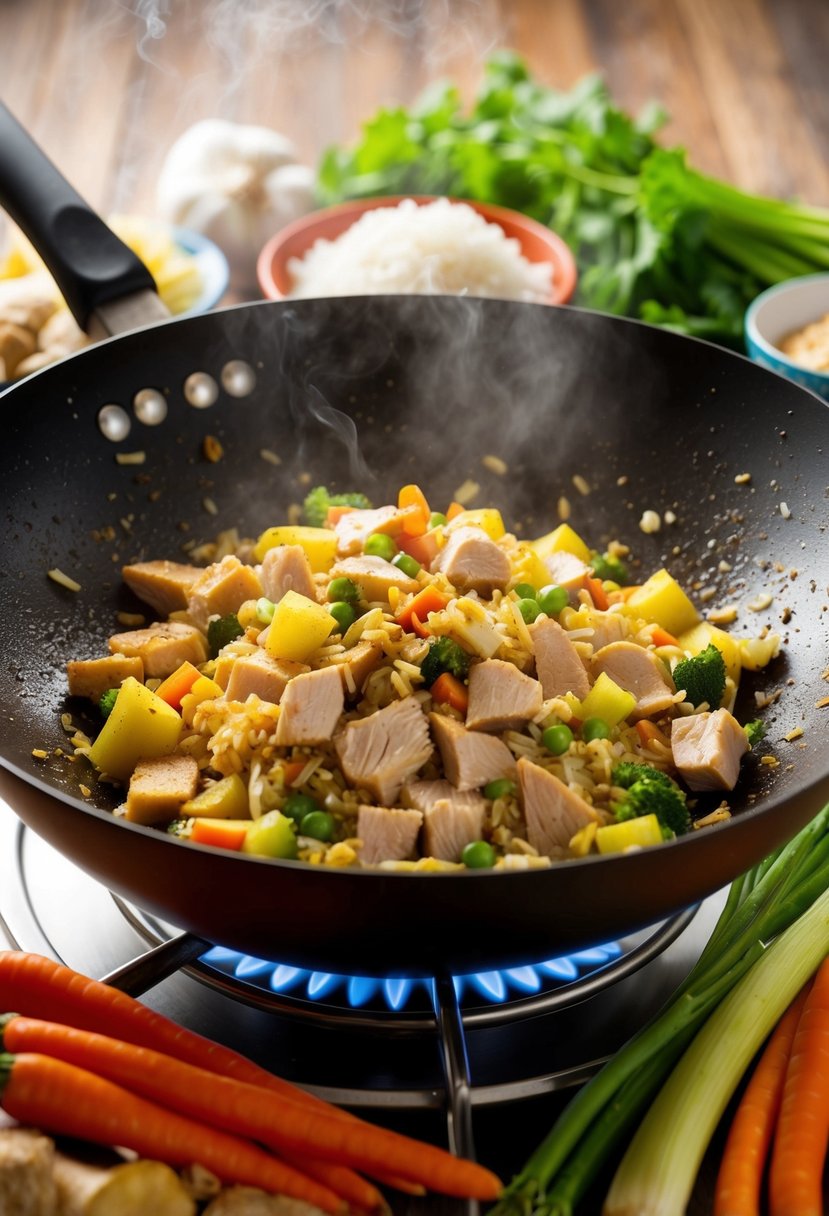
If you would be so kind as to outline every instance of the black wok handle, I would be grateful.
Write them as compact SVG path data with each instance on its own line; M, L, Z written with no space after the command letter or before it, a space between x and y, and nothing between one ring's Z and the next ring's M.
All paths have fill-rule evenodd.
M86 330L92 315L101 304L142 291L157 289L147 267L106 225L66 180L2 102L0 102L0 204L28 236L49 268L79 325Z

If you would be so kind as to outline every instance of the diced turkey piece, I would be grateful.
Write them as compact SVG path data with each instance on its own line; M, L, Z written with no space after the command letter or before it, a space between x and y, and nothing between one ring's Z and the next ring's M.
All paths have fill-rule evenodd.
M536 670L544 698L558 697L570 692L580 699L585 698L590 689L590 680L586 667L564 629L552 617L546 617L528 626L535 652Z
M578 592L584 584L584 579L589 569L587 565L576 556L565 551L556 551L543 560L551 575L551 582L567 591L571 600L575 601Z
M517 766L520 795L527 826L527 840L541 855L555 856L567 850L571 839L580 829L591 823L600 821L593 807L558 778L541 767L522 757Z
M540 711L543 699L542 688L540 682L522 673L514 664L496 659L489 659L471 666L468 680L469 700L466 718L467 729L494 732L521 728Z
M589 639L593 647L594 653L603 647L617 641L623 640L629 636L630 629L627 618L620 612L610 612L592 611L589 618L590 624L593 628L593 636Z
M463 594L473 590L489 597L496 588L504 590L511 576L511 567L506 554L481 529L471 526L462 526L450 534L446 544L433 561L431 567L432 572L441 571L453 586Z
M344 706L344 695L341 677L333 666L300 674L290 681L282 696L276 734L277 746L306 745L317 745L330 741Z
M243 564L235 555L229 555L205 569L198 580L193 584L187 603L187 609L193 622L203 631L207 630L209 618L216 615L222 617L235 612L247 600L261 597L263 593L262 585L253 567Z
M417 701L407 696L364 718L349 722L334 742L344 775L352 786L369 791L379 802L387 806L395 802L404 781L415 774L430 757L433 749L425 716Z
M485 733L469 731L459 722L448 716L432 713L430 719L433 735L441 756L446 774L451 784L460 790L479 789L491 781L500 778L512 778L515 774L515 760L511 752L501 740Z
M390 588L394 587L405 593L412 593L419 590L418 582L390 563L379 557L370 555L344 558L333 565L330 572L330 578L344 577L353 581L360 587L363 598L369 601L387 601Z
M593 654L591 666L595 678L603 671L616 684L636 697L636 703L630 717L637 719L648 717L672 707L675 687L662 662L650 651L630 641L612 642Z
M334 664L341 675L346 698L352 698L360 694L368 677L379 665L383 655L382 644L378 641L367 641L362 639L342 655L342 660Z
M407 517L417 511L416 507L399 508L395 506L388 505L378 508L353 510L344 513L333 527L337 537L337 551L339 555L346 557L361 553L366 539L373 533L384 533L392 535L400 531Z
M274 603L278 603L289 589L312 600L316 600L316 591L312 571L304 550L300 545L279 545L267 551L258 570L259 577L264 595Z
M130 676L142 683L144 678L144 667L140 656L127 657L122 654L114 654L109 656L91 660L73 660L66 663L69 695L85 697L97 702L108 689L120 687L123 680Z
M164 678L177 669L183 662L188 661L198 666L206 661L208 656L205 636L193 626L177 622L159 622L142 629L113 635L108 642L110 653L140 658L143 663L145 677Z
M463 849L469 844L482 838L484 813L484 807L463 807L448 799L439 799L424 813L423 848L424 855L451 862L460 862Z
M173 755L139 761L131 777L126 802L125 818L132 822L152 826L175 818L184 802L195 796L198 784L198 765L194 757Z
M233 661L226 689L227 700L243 702L253 693L262 700L278 705L290 680L311 670L308 665L285 659L275 659L262 650L254 654L241 656Z
M171 612L185 609L194 585L205 572L202 568L166 560L154 560L124 566L121 576L133 592L161 616L168 616Z
M434 780L416 780L405 783L400 792L400 801L403 806L417 809L425 813L439 801L450 801L454 807L464 810L479 810L483 813L486 809L487 801L478 790L459 790L444 778Z
M362 863L372 865L387 860L408 860L414 856L418 836L424 817L419 810L390 808L362 805L358 809L357 836L363 842L359 855Z
M741 757L750 749L744 730L730 712L722 708L712 712L704 712L674 719L671 731L671 744L674 762L680 774L693 791L730 790L734 788L739 775Z

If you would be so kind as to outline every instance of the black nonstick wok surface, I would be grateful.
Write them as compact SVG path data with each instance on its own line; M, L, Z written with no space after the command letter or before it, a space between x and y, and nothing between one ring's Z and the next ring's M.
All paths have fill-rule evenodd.
M27 824L110 888L164 919L215 942L291 963L362 973L460 971L538 959L634 930L700 899L755 862L802 826L829 797L827 670L827 408L819 399L736 355L639 324L571 309L449 298L396 297L256 304L152 327L106 342L13 387L0 398L4 429L0 468L4 520L0 582L2 743L0 791ZM612 858L590 858L535 872L416 875L327 869L246 857L188 844L112 817L121 792L98 782L85 762L67 763L62 711L85 723L81 705L65 700L64 660L103 654L118 611L141 607L120 584L119 567L127 561L182 556L182 546L235 526L243 537L281 520L312 484L364 489L377 504L392 499L399 485L417 479L438 506L468 477L481 486L475 502L500 506L510 526L531 537L556 525L559 497L570 499L573 526L599 548L614 536L631 545L642 577L663 564L708 607L738 604L733 632L755 635L766 625L782 634L781 656L764 672L745 673L737 711L742 721L756 716L755 695L780 694L763 713L768 739L747 761L731 803L734 819L653 850ZM164 393L170 413L158 427L138 423L120 444L102 437L95 420L102 405L115 402L131 412L134 394L148 387ZM255 391L237 398L222 389L209 409L189 406L182 387L192 373L206 373L221 384L223 367L240 359L255 369ZM646 536L637 525L644 510L674 511L676 522ZM205 436L218 437L225 456L213 465L202 456ZM47 578L56 566L79 581L76 595ZM482 460L501 456L509 470L499 477ZM767 591L770 606L754 613L746 605ZM143 451L143 464L119 463L118 457ZM588 479L590 494L578 493L572 475Z

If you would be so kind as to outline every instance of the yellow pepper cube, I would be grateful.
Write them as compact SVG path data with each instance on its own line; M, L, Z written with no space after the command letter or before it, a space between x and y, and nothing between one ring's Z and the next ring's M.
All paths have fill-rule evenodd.
M216 782L183 804L181 814L188 817L238 819L247 819L250 814L248 791L244 782L240 776L235 773Z
M266 639L266 650L272 657L303 661L321 646L338 624L325 607L290 589L276 606Z
M659 625L668 632L677 637L697 624L700 620L699 613L685 592L667 570L663 568L656 572L631 594L625 602L625 610L628 614Z
M663 843L663 838L659 822L655 814L650 814L618 823L600 827L596 831L596 843L599 853L604 854L623 852L630 848L644 848Z
M591 550L578 534L568 524L563 523L551 532L529 543L538 556L543 559L550 556L554 553L562 551L570 553L586 563L590 562Z
M139 760L165 756L173 752L177 746L183 722L177 711L133 677L127 677L122 683L112 710L89 753L90 760L99 770L122 781L129 779Z
M681 648L693 655L698 655L712 643L721 653L725 663L727 676L731 678L735 684L739 681L742 664L740 646L738 640L711 623L703 621L678 637Z
M513 563L513 567L516 573L516 583L527 583L531 585L538 591L551 583L551 575L550 571L542 559L529 544L521 544Z
M254 551L254 555L257 561L261 562L266 552L272 548L282 545L301 545L313 573L324 573L329 569L335 558L337 550L337 534L330 529L285 525L268 528L258 538Z
M460 527L467 526L477 527L484 531L491 540L496 541L505 535L506 530L500 512L493 508L481 508L464 510L455 515L445 527L445 532L450 533Z
M636 705L636 696L616 684L606 673L601 672L590 691L574 712L583 722L589 718L601 718L610 726L614 726L628 717Z
M217 682L206 676L201 676L194 683L189 692L181 698L181 716L187 727L192 725L194 712L197 706L204 701L217 699L224 696L224 690Z

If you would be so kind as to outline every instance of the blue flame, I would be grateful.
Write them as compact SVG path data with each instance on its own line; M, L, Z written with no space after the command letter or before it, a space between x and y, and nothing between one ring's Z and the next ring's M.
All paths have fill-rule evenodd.
M404 1009L419 988L425 988L429 980L397 977L383 979L361 976L348 976L265 961L222 947L214 947L202 956L202 961L222 973L270 990L277 994L288 994L319 1002L335 999L357 1010L378 999L394 1012ZM533 965L454 976L454 985L459 1000L477 998L493 1004L500 1004L514 998L535 995L546 986L566 984L602 968L622 954L622 947L615 942Z

